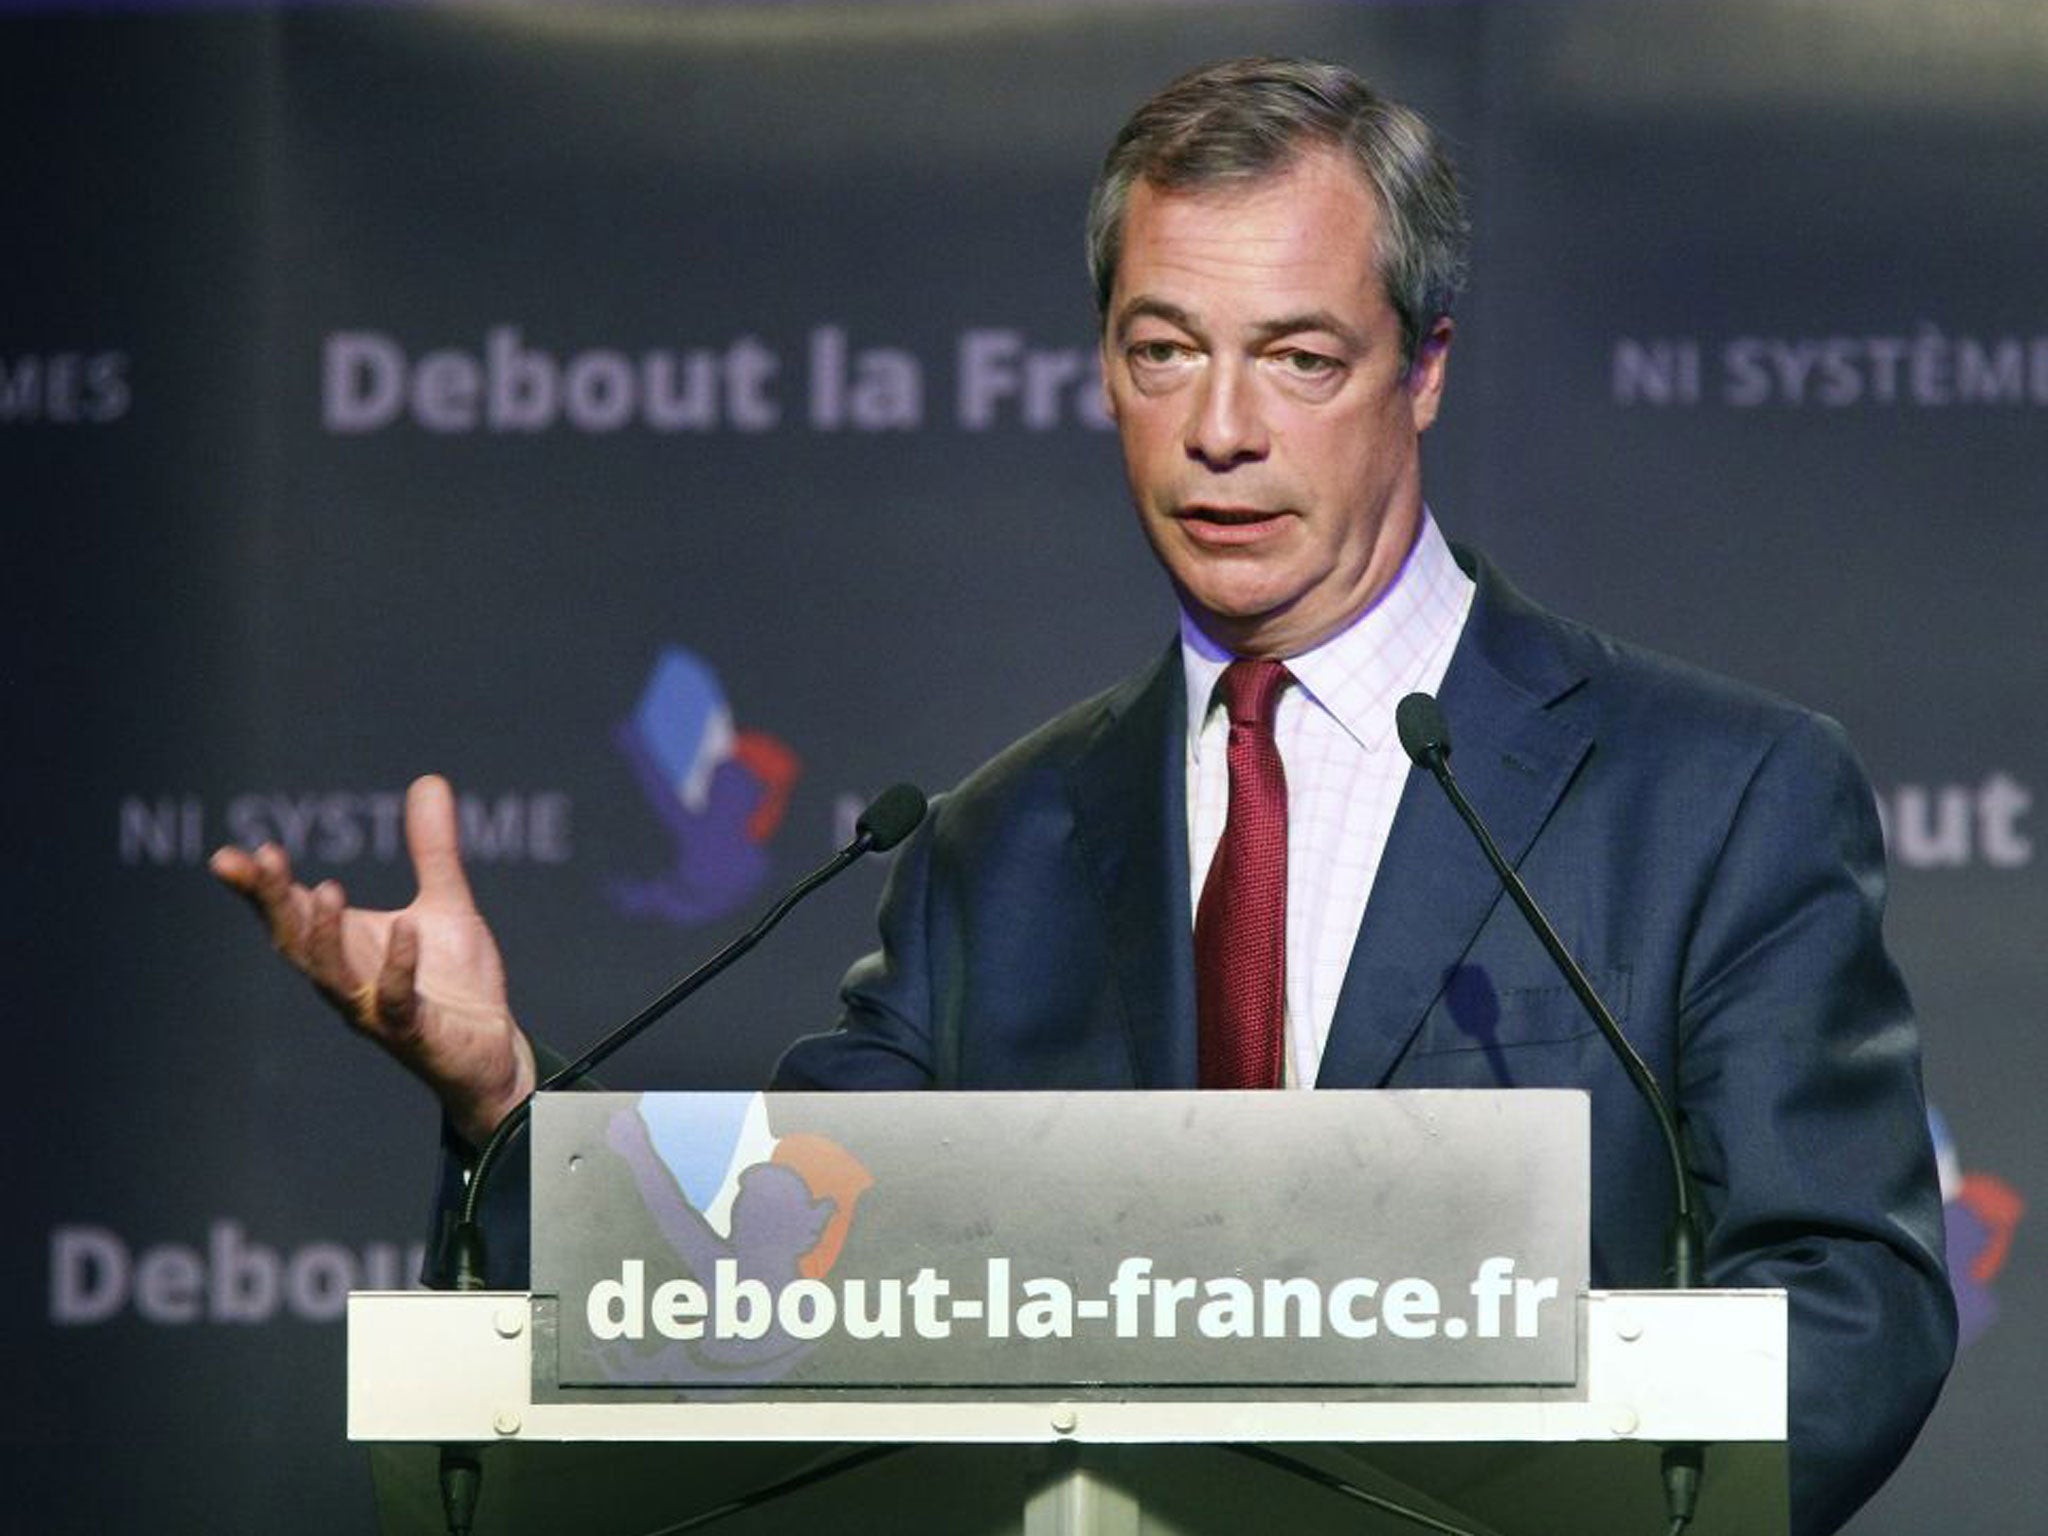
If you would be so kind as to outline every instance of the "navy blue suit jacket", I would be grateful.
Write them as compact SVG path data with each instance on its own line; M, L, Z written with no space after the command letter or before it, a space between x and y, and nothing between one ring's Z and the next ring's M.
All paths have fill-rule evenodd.
M1478 595L1440 692L1460 780L1678 1108L1708 1216L1706 1269L1712 1285L1783 1286L1790 1292L1793 1530L1831 1531L1885 1478L1916 1434L1953 1356L1954 1318L1909 999L1882 943L1883 853L1872 794L1832 722L1541 613L1476 559ZM1191 1089L1196 1078L1181 666L1175 649L1137 678L1054 719L944 795L898 857L881 905L882 947L848 974L839 1029L792 1046L774 1080L778 1089ZM1651 1117L1433 782L1411 773L1342 990L1317 1083L1328 1087L1584 1086L1593 1102L1592 1272L1596 1286L1656 1286L1672 1204L1667 1165Z

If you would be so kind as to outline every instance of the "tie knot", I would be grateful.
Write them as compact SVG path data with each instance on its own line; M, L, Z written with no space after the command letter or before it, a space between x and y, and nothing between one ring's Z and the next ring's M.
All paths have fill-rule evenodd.
M1221 677L1220 686L1231 724L1271 730L1279 693L1293 677L1281 662L1268 659L1238 659L1228 664Z

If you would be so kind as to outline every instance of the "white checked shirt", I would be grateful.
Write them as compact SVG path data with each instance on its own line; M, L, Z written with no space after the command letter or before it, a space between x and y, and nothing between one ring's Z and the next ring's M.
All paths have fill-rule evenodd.
M1280 695L1275 730L1287 780L1289 809L1285 1085L1313 1086L1347 967L1410 766L1394 730L1395 705L1410 691L1437 692L1476 591L1427 512L1415 545L1394 583L1364 615L1316 649L1285 660L1296 681ZM1192 911L1196 907L1223 830L1228 811L1227 716L1214 700L1216 682L1232 656L1220 650L1183 613L1181 639L1189 708L1187 770Z

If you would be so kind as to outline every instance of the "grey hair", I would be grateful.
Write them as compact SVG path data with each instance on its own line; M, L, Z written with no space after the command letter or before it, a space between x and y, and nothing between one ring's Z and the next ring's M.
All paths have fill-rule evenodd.
M1376 92L1347 68L1314 60L1257 57L1208 65L1177 78L1135 111L1110 148L1091 196L1087 227L1088 258L1100 316L1106 324L1131 189L1139 180L1170 190L1248 183L1284 173L1305 150L1327 146L1350 154L1377 197L1383 220L1376 256L1378 273L1401 323L1405 363L1412 365L1422 340L1440 319L1450 316L1467 276L1469 221L1455 171L1430 125L1418 114Z

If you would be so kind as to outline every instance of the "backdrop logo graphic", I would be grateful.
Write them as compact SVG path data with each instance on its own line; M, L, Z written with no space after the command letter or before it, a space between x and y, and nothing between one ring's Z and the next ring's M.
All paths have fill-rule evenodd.
M661 652L633 714L617 728L616 739L673 846L673 866L656 877L614 880L610 898L620 912L689 926L722 917L754 895L769 871L768 843L780 826L802 764L789 747L763 732L736 729L719 677L704 660L684 648L671 646Z
M1965 1170L1949 1128L1938 1110L1930 1110L1930 1124L1936 1151L1944 1203L1945 1232L1951 1278L1958 1306L1961 1344L1969 1345L1996 1321L1999 1308L1994 1286L2007 1260L2016 1230L2025 1212L2025 1201L2018 1191L1995 1174Z
M864 1163L835 1141L809 1132L776 1137L769 1128L764 1098L758 1095L650 1096L610 1118L606 1142L624 1163L678 1274L694 1276L697 1287L710 1287L722 1271L730 1292L753 1291L760 1300L721 1298L719 1328L697 1327L687 1341L670 1339L647 1344L618 1330L603 1344L601 1360L608 1373L641 1379L651 1366L669 1380L758 1384L782 1377L814 1350L817 1336L798 1337L787 1330L767 1298L797 1282L818 1283L831 1272L850 1233L857 1202L875 1183Z

